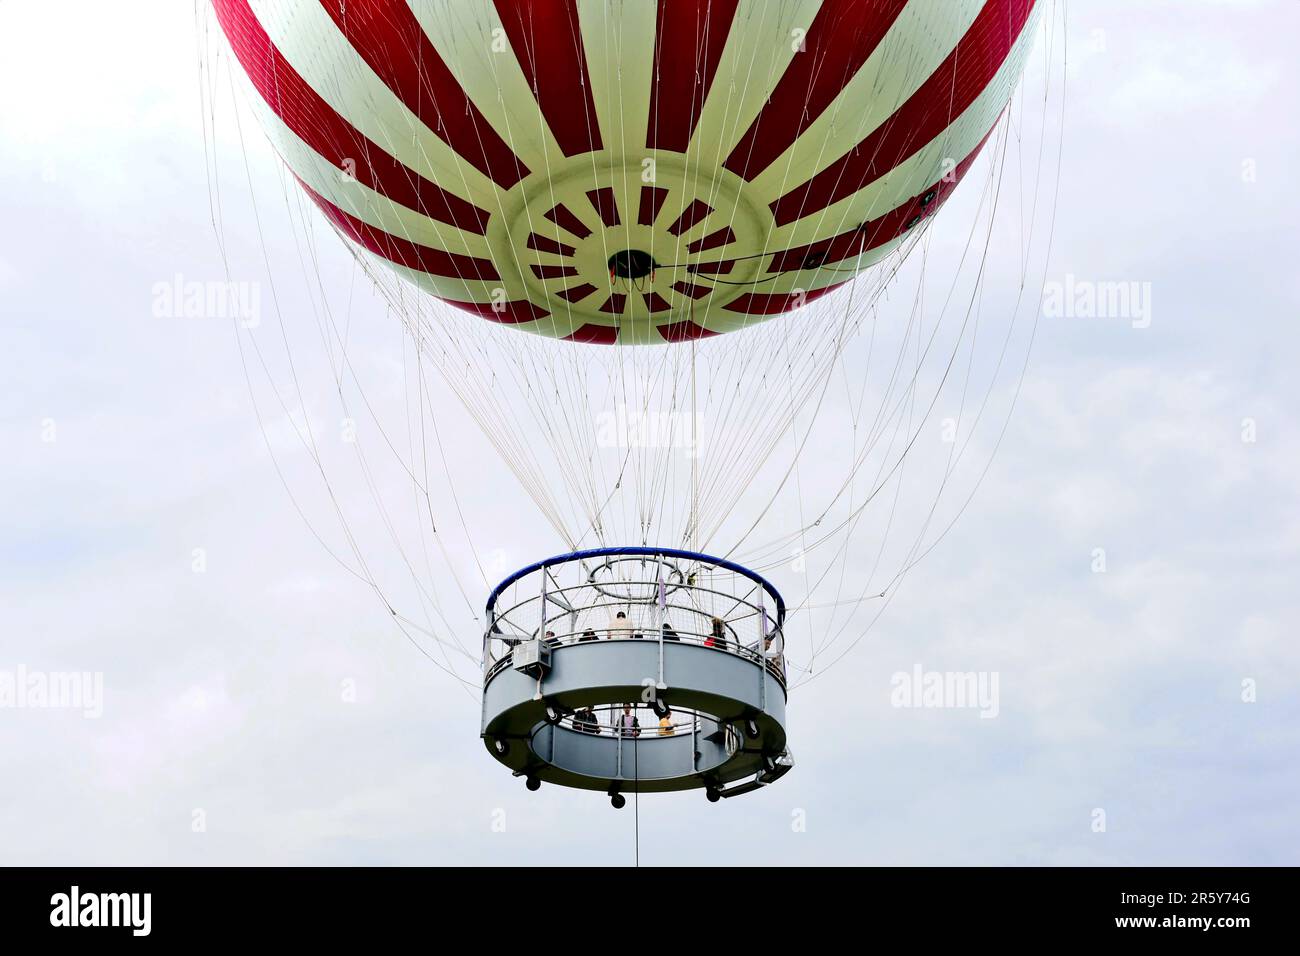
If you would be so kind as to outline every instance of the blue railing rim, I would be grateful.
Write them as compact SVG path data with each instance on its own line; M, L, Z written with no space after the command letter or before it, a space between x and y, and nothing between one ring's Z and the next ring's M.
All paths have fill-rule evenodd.
M494 588L486 601L486 612L490 620L493 614L496 601L506 588L523 578L531 574L554 565L595 558L615 556L656 556L692 560L740 574L762 587L774 600L776 608L776 622L778 630L783 626L786 608L780 592L763 576L732 561L704 553L680 549L635 546L629 547L589 549L554 556L538 562L512 573Z

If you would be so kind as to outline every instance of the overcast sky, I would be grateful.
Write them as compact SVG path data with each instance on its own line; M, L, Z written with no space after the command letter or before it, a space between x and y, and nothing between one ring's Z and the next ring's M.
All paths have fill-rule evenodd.
M952 532L908 577L873 626L874 608L848 620L865 638L789 706L796 770L771 789L713 806L694 793L639 801L643 863L1300 864L1300 509L1297 505L1300 289L1296 255L1300 5L1291 0L1076 0L1071 4L1064 159L1048 282L1129 282L1149 291L1149 317L1043 316L1017 408L987 477ZM260 282L263 308L313 337L302 287L265 278L302 274L294 239L266 221L267 259L238 181L224 183L221 238L212 220L195 8L177 0L135 0L129 11L90 0L2 0L0 29L0 671L103 673L102 717L70 709L0 708L0 863L451 863L624 864L632 860L632 819L595 795L547 788L530 795L482 750L477 697L408 642L371 591L330 557L299 514L329 507L284 415L266 404L232 321L156 314L157 286L179 276L204 282L245 273ZM446 404L452 474L490 578L561 548L477 431ZM998 674L999 714L891 707L891 675L916 668ZM359 280L343 247L320 227L317 245L358 323L357 361L401 369L402 331ZM453 541L467 592L429 571L469 648L485 585ZM275 192L282 174L246 116L250 179ZM307 382L309 420L333 384L319 370ZM376 567L397 566L381 535L367 536ZM787 569L777 580L797 604L807 584ZM824 625L816 612L791 618L791 632ZM341 479L345 502L366 491ZM401 409L400 387L377 400ZM252 334L278 335L278 317Z

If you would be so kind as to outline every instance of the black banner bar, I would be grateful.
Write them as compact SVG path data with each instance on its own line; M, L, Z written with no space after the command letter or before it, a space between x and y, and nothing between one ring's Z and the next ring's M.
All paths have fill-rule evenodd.
M611 940L626 941L629 930L699 926L675 917L685 909L716 915L719 925L752 923L761 932L772 920L793 930L815 926L817 940L840 930L882 941L920 931L926 945L945 939L974 941L1108 938L1181 945L1199 939L1225 945L1263 933L1270 937L1291 929L1294 870L1185 868L1079 869L667 869L637 875L629 871L315 868L140 869L40 868L0 870L0 924L6 941L58 942L58 937L75 935L80 943L292 941L330 945L436 931L448 943L465 932L523 934L526 938L577 931L599 946L599 930L608 925Z

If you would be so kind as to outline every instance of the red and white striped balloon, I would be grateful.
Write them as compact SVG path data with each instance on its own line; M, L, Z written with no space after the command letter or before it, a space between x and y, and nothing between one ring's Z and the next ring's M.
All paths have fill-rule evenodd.
M1008 103L1032 43L1035 0L212 0L217 17L253 87L264 127L304 189L343 234L429 293L491 321L571 341L628 344L684 341L737 329L819 298L896 249L910 230L936 210L975 158Z

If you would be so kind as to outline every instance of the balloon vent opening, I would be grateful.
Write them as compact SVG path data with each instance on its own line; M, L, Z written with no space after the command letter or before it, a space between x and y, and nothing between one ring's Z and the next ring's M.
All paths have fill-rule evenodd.
M650 275L656 269L656 263L650 254L639 250L625 250L615 253L609 260L609 267L612 275L625 279L640 279Z

